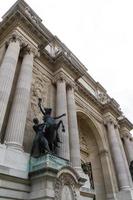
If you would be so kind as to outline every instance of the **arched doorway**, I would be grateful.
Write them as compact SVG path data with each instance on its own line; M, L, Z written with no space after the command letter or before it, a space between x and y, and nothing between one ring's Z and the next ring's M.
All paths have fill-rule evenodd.
M81 159L82 163L86 163L88 166L88 167L92 168L92 179L94 180L90 180L93 182L90 185L90 189L93 189L93 186L96 193L96 199L101 200L106 200L106 194L104 180L103 171L100 157L99 150L100 152L99 148L100 142L101 144L100 137L98 131L95 126L91 119L88 116L81 112L78 112L77 115L79 132L80 142L80 147Z

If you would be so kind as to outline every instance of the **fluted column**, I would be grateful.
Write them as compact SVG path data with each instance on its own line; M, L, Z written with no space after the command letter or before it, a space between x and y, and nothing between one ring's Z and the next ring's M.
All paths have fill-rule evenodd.
M67 95L68 111L68 119L70 138L70 160L72 164L73 167L78 169L78 168L80 169L81 168L80 153L80 152L79 135L77 121L76 108L74 94L74 89L70 84L67 89Z
M1 136L1 131L5 115L9 99L13 82L15 74L17 63L19 55L20 49L20 42L19 38L17 38L14 34L10 40L9 44L4 56L3 61L0 68L0 138Z
M130 172L129 169L129 167L126 155L125 153L123 144L121 140L120 135L119 127L114 130L116 130L117 138L118 138L121 150L121 154L122 154L125 166L126 170L126 174L128 178L130 185L131 189L133 186L133 185Z
M127 176L126 170L126 166L125 166L123 157L121 151L120 146L116 133L115 128L117 128L118 127L114 124L116 123L112 117L108 117L107 119L106 117L106 123L108 131L108 138L111 151L111 153L114 163L115 168L118 181L118 183L120 190L126 190L130 188L130 185L129 180Z
M15 93L11 110L7 126L6 133L6 141L7 146L18 149L18 150L22 150L23 141L24 133L25 126L27 113L29 100L30 95L30 91L32 78L33 58L33 52L28 49L27 50L23 58L23 59L19 75L18 79Z
M132 143L131 139L132 141L131 135L129 131L126 127L123 127L121 130L122 137L124 141L124 144L126 152L127 158L130 164L131 161L133 161L133 150Z
M56 103L56 116L63 115L61 114L66 113L66 116L62 118L65 128L65 132L60 131L60 138L62 143L60 143L60 148L58 148L58 152L57 152L59 156L68 160L70 160L69 144L69 140L68 125L67 107L66 90L66 84L65 80L61 79L58 79L56 83L57 84L57 88Z

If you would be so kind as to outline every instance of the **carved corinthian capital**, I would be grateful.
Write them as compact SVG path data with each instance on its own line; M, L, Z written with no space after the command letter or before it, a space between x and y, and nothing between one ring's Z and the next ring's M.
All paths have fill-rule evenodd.
M116 126L118 129L119 126L117 120L116 121L115 116L114 118L111 114L107 113L106 115L105 113L104 120L104 125L113 124L115 128Z
M40 56L39 55L38 49L34 48L34 47L27 43L23 43L22 49L21 52L22 55L27 54L31 54L32 53L34 57Z
M55 74L53 81L53 84L56 84L58 80L59 81L61 82L64 81L66 82L66 86L69 88L75 88L75 84L73 80L63 72L61 70L60 72Z
M125 127L121 127L120 129L121 137L124 138L130 138L128 139L132 138L132 137L129 130Z
M7 47L8 46L10 42L14 42L19 41L20 45L22 45L23 41L21 36L16 32L13 32L9 37L6 42Z

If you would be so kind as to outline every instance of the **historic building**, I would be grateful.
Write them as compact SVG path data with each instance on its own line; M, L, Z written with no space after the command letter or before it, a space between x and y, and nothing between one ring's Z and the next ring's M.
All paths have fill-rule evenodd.
M89 75L86 68L68 48L42 24L42 20L39 17L23 0L18 0L3 17L0 27L0 199L4 200L8 199L21 200L85 200L133 200L133 185L132 181L133 171L132 163L133 159L133 140L130 131L133 127L132 123L128 119L124 117L118 103L108 95L105 89ZM66 113L62 118L65 129L65 133L61 127L57 130L61 141L56 149L55 154L47 153L39 157L34 156L30 156L33 140L35 136L35 132L33 129L33 119L38 117L39 125L44 123L44 117L38 105L38 98L42 99L41 104L46 108L52 108L52 116L55 117Z

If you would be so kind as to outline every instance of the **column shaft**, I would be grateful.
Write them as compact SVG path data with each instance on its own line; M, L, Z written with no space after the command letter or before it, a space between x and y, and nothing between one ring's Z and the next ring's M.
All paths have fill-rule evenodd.
M122 127L121 130L122 138L123 136L125 150L129 164L132 160L133 162L133 152L132 141L131 137L132 139L130 132L126 127Z
M124 136L125 149L126 147L127 155L129 163L132 161L133 161L133 150L131 142L129 139L130 138L125 138Z
M80 152L79 135L77 121L76 108L74 96L74 89L72 88L68 88L67 93L68 112L69 129L70 137L70 159L72 163L72 166L76 168L81 168Z
M3 61L0 68L0 134L1 136L1 131L5 115L9 99L13 82L15 74L18 58L20 50L20 43L17 39L16 41L10 41L9 45L5 53L5 55L3 59Z
M121 151L121 153L123 157L124 162L126 170L126 174L128 178L130 185L131 189L133 186L133 185L130 172L129 170L129 166L127 160L126 154L125 153L123 144L120 137L120 133L118 127L116 130L117 137L120 145Z
M115 168L117 177L118 178L118 182L120 190L125 190L129 188L130 188L130 184L128 179L125 166L122 154L121 153L120 145L117 138L115 131L114 124L112 122L108 122L107 124L108 132L109 143L110 145L112 156L114 163Z
M20 72L17 83L15 94L11 110L7 127L6 132L6 141L7 145L13 147L13 148L22 149L24 133L25 126L27 114L29 100L30 94L30 90L32 78L33 59L33 54L32 52L24 55L24 56L21 67Z
M69 144L69 140L68 125L67 112L67 108L66 91L66 84L64 80L58 80L57 83L57 89L56 106L56 116L63 115L61 114L66 113L66 116L62 118L65 128L65 132L60 131L60 138L62 143L60 143L60 148L58 148L57 152L60 157L70 160Z

